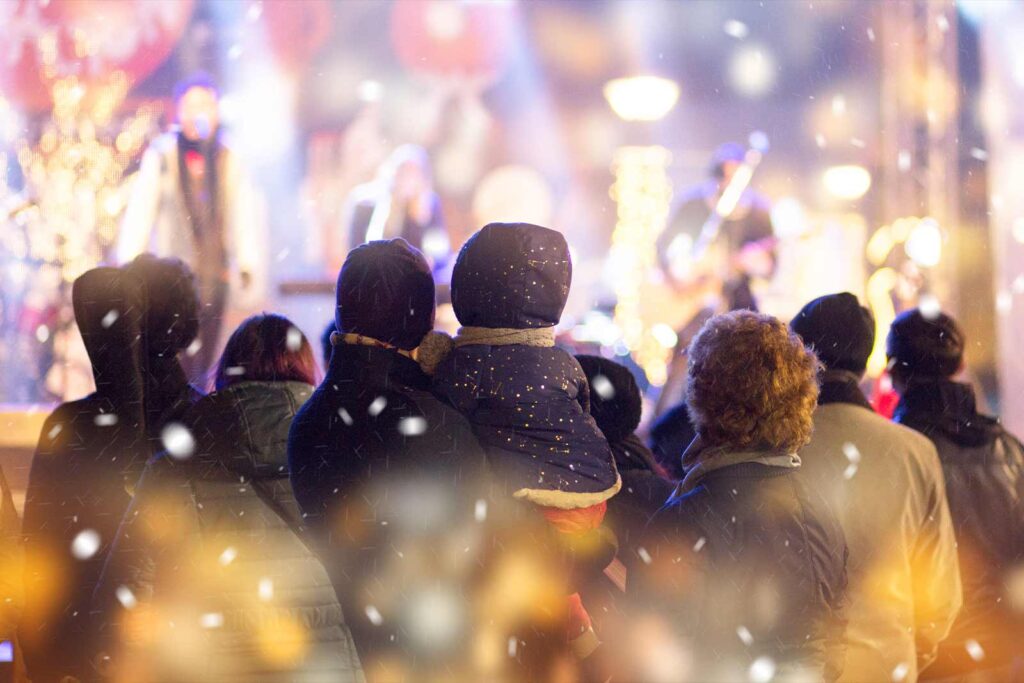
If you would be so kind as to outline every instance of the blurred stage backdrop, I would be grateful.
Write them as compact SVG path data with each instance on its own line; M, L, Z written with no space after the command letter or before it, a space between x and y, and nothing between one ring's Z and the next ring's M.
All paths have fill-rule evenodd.
M786 318L813 296L848 288L870 303L883 330L896 311L922 303L959 315L970 337L969 368L1012 429L1024 430L1024 360L1014 346L1024 334L1024 195L1009 183L1024 171L1024 112L1013 106L1024 90L1024 6L993 1L791 2L607 2L484 0L11 0L0 3L0 390L9 442L37 437L17 416L46 413L46 403L87 394L92 383L69 308L70 282L85 269L112 260L120 222L143 149L170 123L172 85L197 70L209 71L221 84L221 119L256 188L251 236L262 260L248 308L282 311L315 339L333 314L333 280L351 242L345 208L353 190L374 180L393 149L412 143L427 150L451 248L490 220L525 220L555 227L568 237L575 263L572 297L562 327L567 339L635 359L657 393L685 315L659 287L655 241L682 190L705 179L712 152L723 141L770 143L752 183L770 199L778 245L776 276L759 290L762 309ZM881 374L885 358L876 354L870 371Z

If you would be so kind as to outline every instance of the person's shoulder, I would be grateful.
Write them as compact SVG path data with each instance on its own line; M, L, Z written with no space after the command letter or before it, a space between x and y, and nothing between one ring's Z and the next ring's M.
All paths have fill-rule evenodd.
M96 425L98 416L104 413L105 402L90 394L84 398L60 404L54 408L44 421L37 445L37 451L41 453L63 451L78 441ZM86 431L79 428L86 427Z

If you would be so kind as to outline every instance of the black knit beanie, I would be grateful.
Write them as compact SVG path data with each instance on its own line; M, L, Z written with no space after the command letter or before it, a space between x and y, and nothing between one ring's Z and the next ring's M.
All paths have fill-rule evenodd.
M962 362L966 338L954 319L943 313L926 317L916 308L904 312L897 316L891 326L887 339L887 356L898 365L898 372L905 376L930 377L950 377L958 371Z
M336 300L336 321L339 332L361 334L407 350L417 347L433 326L435 307L434 283L429 266L421 253L401 238L389 240L374 241L358 246L349 253L339 273Z
M590 385L590 412L598 426L609 442L620 441L634 432L639 424L641 418L642 402L641 395L635 379L631 372L623 365L599 356L577 354L576 358L582 367Z
M790 323L791 330L799 335L806 346L811 347L828 370L846 370L859 375L864 373L875 340L875 322L869 310L861 305L853 294L844 292L820 297L806 304Z

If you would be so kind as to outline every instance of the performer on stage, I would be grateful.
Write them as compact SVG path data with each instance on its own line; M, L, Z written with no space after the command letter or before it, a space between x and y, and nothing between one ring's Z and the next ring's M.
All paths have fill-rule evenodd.
M677 289L686 290L697 279L717 278L721 280L719 300L711 304L717 310L758 309L751 287L751 280L755 278L769 278L774 271L775 261L774 249L775 241L768 200L747 186L732 186L731 191L738 192L735 204L722 220L717 236L717 248L723 257L717 273L701 273L700 263L693 263L692 248L699 242L702 229L731 184L737 171L747 162L747 152L737 143L725 143L716 150L711 163L711 179L684 192L679 206L669 224L658 239L657 248L662 269L669 280Z
M342 225L347 226L350 248L369 241L401 237L425 254L434 271L443 266L450 255L450 243L442 213L440 199L434 190L430 161L425 149L415 145L403 145L395 150L383 165L376 179L353 189L347 200Z
M117 260L123 264L144 251L181 258L193 269L197 277L201 301L199 349L191 348L183 361L192 380L205 375L218 355L222 318L231 298L250 288L259 259L261 234L255 222L256 200L238 158L223 142L218 113L219 92L213 80L207 74L197 74L177 85L174 94L176 126L153 141L144 154L129 197L117 246Z

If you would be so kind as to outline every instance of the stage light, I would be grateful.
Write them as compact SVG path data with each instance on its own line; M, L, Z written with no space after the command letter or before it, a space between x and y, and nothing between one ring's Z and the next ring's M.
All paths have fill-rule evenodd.
M782 239L799 237L810 232L810 225L803 207L797 198L788 196L780 199L773 204L770 212L774 235Z
M854 165L841 165L828 168L822 175L822 181L828 193L839 199L848 200L856 200L863 196L871 186L871 173L862 166Z
M737 49L733 54L730 60L728 72L731 86L741 95L754 98L761 97L769 92L775 84L777 75L776 64L772 54L763 47L751 45L747 45Z
M937 266L941 258L943 237L937 222L930 218L923 218L912 227L904 244L904 249L908 257L918 265L924 267L932 267Z
M670 112L678 100L680 92L678 85L673 80L651 75L613 79L605 84L603 91L605 97L614 112L621 118L627 121L653 121L660 120Z

